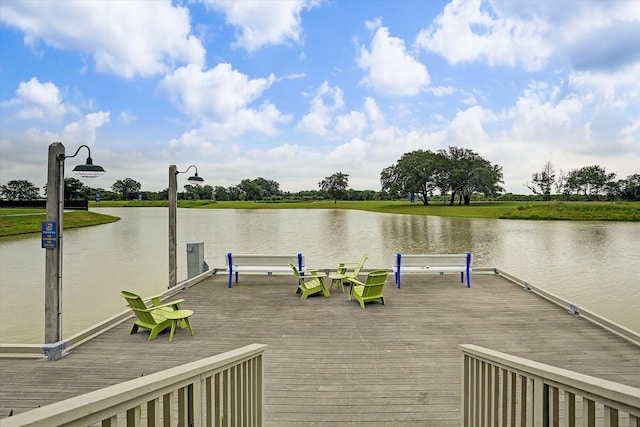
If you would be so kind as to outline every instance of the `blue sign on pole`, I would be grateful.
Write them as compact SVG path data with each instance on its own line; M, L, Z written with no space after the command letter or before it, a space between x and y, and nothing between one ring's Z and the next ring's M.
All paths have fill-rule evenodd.
M42 222L42 248L49 249L53 249L57 248L57 223L49 221L50 222Z
M100 202L100 194L98 193L97 192L95 198L96 202Z

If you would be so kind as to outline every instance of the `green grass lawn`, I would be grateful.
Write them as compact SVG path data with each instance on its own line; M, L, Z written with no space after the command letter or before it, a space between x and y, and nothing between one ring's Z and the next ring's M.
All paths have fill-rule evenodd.
M46 213L44 209L3 209L0 209L0 238L2 237L33 233L40 233L42 229L41 225L46 219ZM103 224L118 221L119 217L110 216L88 211L65 211L64 216L64 228L66 229Z
M397 201L340 201L336 203L327 200L311 201L248 202L244 201L229 201L219 202L202 200L198 201L179 200L177 205L182 208L225 209L354 209L386 213L456 217L510 219L551 220L616 221L640 221L640 202L524 202L520 201L500 202L472 202L469 206L457 205L450 206L438 201L426 206L419 202ZM91 202L89 207L133 207L138 206L155 207L168 207L168 201L134 201L120 202Z
M223 209L352 209L394 214L427 215L453 217L539 220L617 221L640 221L640 202L472 202L470 206L458 205L450 206L437 201L427 206L420 203L412 203L405 201L327 201L242 202L220 202L204 201L179 201L178 206L182 208ZM40 233L41 224L45 219L45 209L0 209L0 237L30 233ZM116 221L120 218L88 211L66 211L64 229L102 224ZM90 203L90 208L107 207L153 207L168 208L168 201L107 201Z

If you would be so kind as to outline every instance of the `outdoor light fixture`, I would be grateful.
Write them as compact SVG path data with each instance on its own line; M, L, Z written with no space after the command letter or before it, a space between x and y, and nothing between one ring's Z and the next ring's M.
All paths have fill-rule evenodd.
M103 167L98 165L94 165L91 156L90 148L86 145L81 145L73 156L66 156L62 155L63 159L68 158L72 158L76 156L79 152L82 147L86 147L89 153L88 158L87 156L86 164L82 165L77 165L72 171L78 175L82 177L88 178L92 178L101 176L106 173Z
M76 166L72 171L80 176L89 178L101 176L106 172L103 167L93 164L90 149L87 145L81 145L73 155L69 156L65 155L65 146L59 142L49 144L47 186L46 219L42 224L42 248L46 249L45 264L45 338L46 348L45 352L48 360L56 360L63 356L64 344L62 337L62 267L64 195L64 164L66 159L75 157L83 147L87 149L89 153L85 164Z
M198 174L196 165L190 165L185 171L178 171L176 165L169 165L169 185L168 189L169 211L169 283L168 288L174 288L177 284L177 175L188 172L191 168L195 168L195 175L188 178L188 182L194 185L198 185L205 181Z
M204 179L198 176L197 167L194 165L193 166L192 164L188 169L183 172L176 172L179 173L185 173L192 167L194 167L196 171L194 176L192 176L188 178L188 182L189 182L194 185L197 185L205 181L204 180Z
M84 147L87 148L88 152L89 153L85 164L83 165L77 165L72 171L78 175L82 177L88 178L92 178L101 176L106 173L103 167L98 165L94 165L91 157L91 153L90 148L86 145L81 145L72 156L67 156L63 153L57 156L59 161L62 162L68 158L72 158L78 155L80 149Z

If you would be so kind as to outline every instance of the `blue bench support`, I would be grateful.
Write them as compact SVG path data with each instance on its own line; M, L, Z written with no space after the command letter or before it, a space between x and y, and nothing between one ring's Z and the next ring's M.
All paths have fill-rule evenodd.
M461 277L461 283L464 283L464 277L466 272L467 284L467 288L470 288L470 276L471 268L472 256L471 252L466 252L466 262L465 271L460 271ZM397 252L395 268L394 266L396 284L398 288L401 288L401 281L402 259L402 254ZM443 275L445 273L442 271L438 271L438 266L435 266L430 272L438 272Z

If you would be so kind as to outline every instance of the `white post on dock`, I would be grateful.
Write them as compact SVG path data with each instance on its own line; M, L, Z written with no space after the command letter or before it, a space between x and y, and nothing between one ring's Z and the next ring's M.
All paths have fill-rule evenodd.
M54 238L49 235L45 238L45 227L43 223L43 246L46 250L45 261L45 344L56 343L62 341L62 265L63 243L64 185L64 167L65 159L75 157L83 147L88 149L89 154L85 164L76 166L72 171L82 177L89 178L101 176L106 172L102 167L93 164L90 148L86 145L81 145L72 156L65 156L65 146L59 142L50 143L48 155L47 193L46 214L46 224L51 225L51 229L55 234ZM49 241L50 244L45 245L45 240Z
M57 224L57 234L55 247L46 249L45 262L45 343L54 343L62 340L61 327L62 323L61 302L62 256L62 247L64 196L64 163L65 147L61 142L56 142L49 145L47 187L46 221Z
M205 180L198 176L197 166L191 165L184 171L178 171L176 165L169 165L169 172L168 200L169 204L169 283L168 288L174 288L177 284L177 175L181 173L187 173L192 167L195 168L195 175L188 178L188 181L193 185L199 185Z
M169 165L169 181L168 192L169 214L169 281L168 288L176 287L177 283L177 212L177 175L178 173L176 165Z

